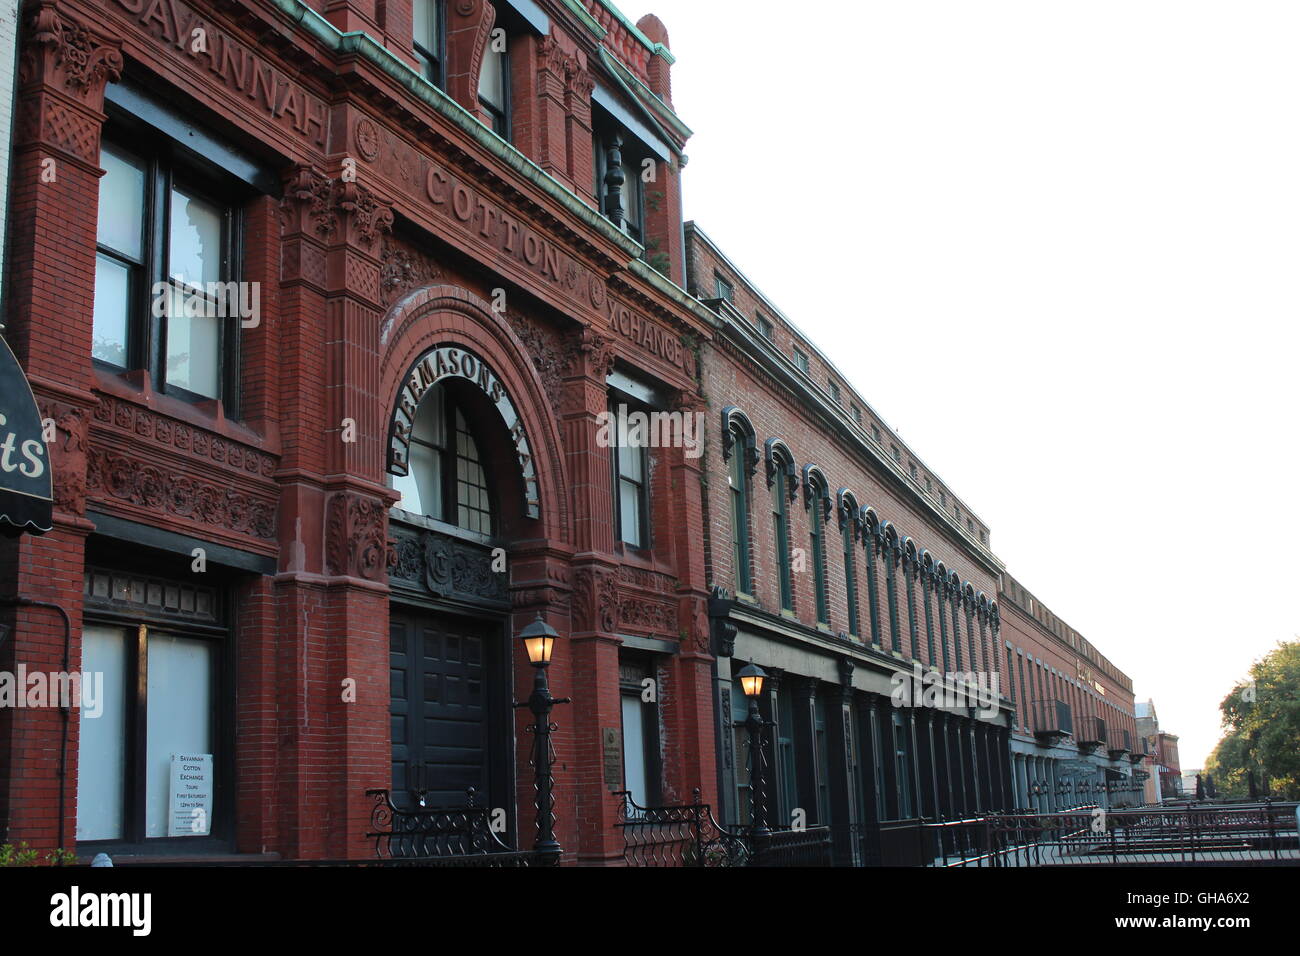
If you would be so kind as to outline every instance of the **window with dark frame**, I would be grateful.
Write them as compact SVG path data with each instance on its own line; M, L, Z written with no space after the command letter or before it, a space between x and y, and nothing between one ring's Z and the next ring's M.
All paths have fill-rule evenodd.
M183 843L188 850L228 844L233 761L232 728L229 718L229 634L224 596L221 589L89 567L85 573L85 624L83 629L81 671L103 676L103 690L97 705L100 713L92 718L83 699L77 782L77 841L89 845L132 846L163 841ZM182 818L174 813L170 797L176 755L209 757L210 808Z
M91 358L102 366L120 370L147 369L154 389L191 401L222 400L231 417L237 415L239 305L241 297L237 291L240 217L227 189L179 158L169 146L142 133L132 132L128 149L124 130L111 130L104 138L100 157L105 174L100 180Z
M844 569L848 611L848 633L856 638L859 633L859 617L855 559L854 520L850 517L844 524L842 535Z
M415 55L425 78L440 89L445 86L444 60L444 12L442 0L413 0L413 44Z
M772 340L774 336L774 328L772 322L761 313L756 313L756 323L761 335L768 340Z
M603 215L616 223L623 232L639 243L645 245L645 190L642 176L645 160L653 158L648 151L618 123L602 111L598 113L594 111L593 118L599 116L593 136L593 159L597 197ZM616 194L619 209L615 210L610 188L621 177Z
M808 355L797 347L793 349L793 360L797 368L805 374L809 373L810 368Z
M810 510L810 536L811 556L814 573L814 585L817 621L821 625L829 625L830 621L827 582L825 543L825 530L822 503L826 490L817 478L813 478L812 499Z
M784 610L793 611L793 596L788 503L788 482L784 461L777 459L772 489L772 510L778 572L780 607Z
M659 714L656 694L646 699L646 681L654 678L653 658L645 654L623 651L619 654L619 676L623 753L623 786L631 795L633 802L642 807L657 806L661 801L661 767L659 739Z
M611 451L614 486L614 503L617 540L630 547L644 550L650 548L649 501L649 469L648 454L644 441L632 442L628 433L626 415L619 415L619 406L623 406L627 411L648 410L620 395L616 399L611 393L610 412L618 426L612 436L615 444Z
M494 132L507 142L511 141L511 100L510 63L508 47L508 37L498 19L498 26L493 28L484 50L478 86L478 97L480 106L490 117L490 125Z
M911 743L907 719L896 709L892 716L894 731L893 735L895 745L897 790L899 819L911 819L913 814L913 788Z
M715 272L714 276L715 280L715 297L719 299L723 299L734 304L734 286L720 274Z
M728 481L730 490L733 546L733 559L736 589L741 593L752 594L752 571L750 553L749 477L745 465L745 436L737 429L733 428L731 436L732 448Z

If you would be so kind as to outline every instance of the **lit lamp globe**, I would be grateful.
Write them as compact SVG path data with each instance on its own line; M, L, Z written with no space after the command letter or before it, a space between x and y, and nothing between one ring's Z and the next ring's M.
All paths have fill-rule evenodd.
M558 636L558 632L548 625L539 613L535 621L526 626L519 635L524 644L529 660L533 666L541 668L547 667L551 662L555 641Z
M751 700L756 699L761 696L767 675L761 668L751 662L737 674L744 695Z

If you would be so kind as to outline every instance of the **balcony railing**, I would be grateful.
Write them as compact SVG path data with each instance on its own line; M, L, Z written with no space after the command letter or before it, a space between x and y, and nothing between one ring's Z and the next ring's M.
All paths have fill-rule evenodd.
M1126 729L1112 729L1109 736L1108 753L1111 759L1119 760L1129 755L1132 750L1131 733Z
M1105 722L1102 718L1094 716L1086 716L1080 719L1076 738L1081 749L1093 749L1107 743L1107 730Z
M1034 701L1031 707L1032 725L1035 736L1042 740L1054 740L1068 736L1073 732L1071 709L1064 701L1051 699Z

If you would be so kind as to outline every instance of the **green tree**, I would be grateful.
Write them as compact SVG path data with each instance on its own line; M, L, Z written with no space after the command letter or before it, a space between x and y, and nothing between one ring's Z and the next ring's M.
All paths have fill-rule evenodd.
M1237 798L1249 796L1248 775L1253 769L1258 786L1266 782L1272 795L1291 800L1300 799L1300 641L1284 642L1252 666L1249 681L1233 689L1220 705L1225 735L1207 761L1206 772L1212 774L1221 795Z

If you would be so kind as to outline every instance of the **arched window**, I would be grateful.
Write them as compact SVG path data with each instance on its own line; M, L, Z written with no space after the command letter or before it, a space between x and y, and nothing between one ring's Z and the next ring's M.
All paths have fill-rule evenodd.
M829 625L830 621L826 571L825 538L825 514L828 509L829 497L824 478L817 466L806 466L805 471L805 485L806 501L810 514L809 526L810 550L814 573L814 591L817 620L819 624Z
M859 635L859 618L855 560L856 533L859 507L855 496L848 489L841 489L839 493L839 502L838 514L841 530L843 562L847 600L848 622L848 633L855 638Z
M790 559L790 539L787 484L789 479L784 472L779 472L774 480L772 492L773 498L773 521L775 532L777 560L779 571L780 605L783 610L793 610L793 594Z
M767 474L772 496L771 505L779 588L780 608L789 611L794 610L790 547L790 528L789 505L796 492L793 460L783 443L778 439L769 439L767 443Z
M745 453L735 453L730 456L730 465L728 474L731 502L734 574L736 590L746 594L752 594L752 573L750 556L748 472ZM737 448L745 448L745 434L736 426L731 433Z
M495 510L486 471L469 421L458 404L441 384L427 389L421 400L411 432L408 475L393 478L393 488L403 495L396 507L413 514L422 515L486 536L495 533Z

